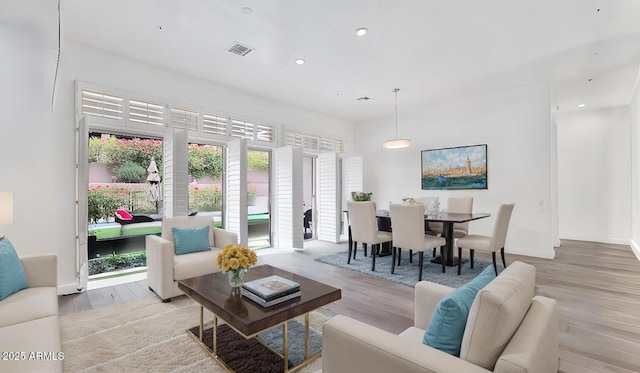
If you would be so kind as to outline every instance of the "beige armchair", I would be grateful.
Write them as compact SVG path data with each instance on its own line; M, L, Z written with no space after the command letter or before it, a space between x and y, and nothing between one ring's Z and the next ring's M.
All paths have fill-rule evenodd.
M155 292L164 302L170 301L171 298L183 294L176 284L178 280L204 275L220 271L216 264L216 254L229 244L234 245L238 243L238 235L215 227L213 217L199 216L182 216L163 219L162 236L147 235L146 240L147 268L147 280L149 288ZM174 237L172 231L172 227L183 228L193 228L205 226L209 225L209 241L211 250L178 255L175 254Z
M503 267L506 268L506 264L504 252L504 248L510 219L515 204L502 204L499 209L492 236L474 235L465 236L457 240L458 252L458 275L461 275L462 255L462 249L470 249L470 268L473 268L474 262L474 251L477 250L490 253L492 254L493 264L496 275L498 274L496 259L496 252L500 250Z
M384 373L389 372L463 372L556 373L558 368L558 334L557 305L555 300L541 296L534 296L535 280L535 267L521 262L515 262L479 291L471 306L464 331L459 358L421 343L424 333L439 301L455 289L426 281L419 282L415 288L415 309L414 326L397 335L343 315L335 316L323 325L323 373L350 372Z

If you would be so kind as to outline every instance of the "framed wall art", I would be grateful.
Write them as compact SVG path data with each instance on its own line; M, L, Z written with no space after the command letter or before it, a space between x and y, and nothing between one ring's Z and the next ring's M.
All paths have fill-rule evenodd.
M446 190L469 189L487 189L487 144L466 146L425 150L421 151L421 181L423 190Z

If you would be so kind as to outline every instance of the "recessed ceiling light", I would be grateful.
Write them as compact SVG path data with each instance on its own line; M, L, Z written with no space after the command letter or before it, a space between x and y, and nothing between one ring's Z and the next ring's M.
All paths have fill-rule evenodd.
M298 59L294 62L296 62L296 64L301 65L305 63L305 60L303 59Z
M243 13L249 15L253 13L253 9L249 7L243 7L242 10Z
M578 104L579 109L580 108L584 108L585 106L585 104Z
M356 35L359 36L364 36L366 33L367 35L368 29L366 28L360 28L356 30Z

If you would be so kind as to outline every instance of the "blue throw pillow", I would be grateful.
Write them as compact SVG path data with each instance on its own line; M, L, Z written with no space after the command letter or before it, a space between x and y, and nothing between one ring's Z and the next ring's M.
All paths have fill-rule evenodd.
M181 228L173 227L172 232L174 237L175 251L176 256L184 254L211 250L209 243L209 225L193 228Z
M479 290L481 289L496 277L493 267L489 266L471 281L455 290L443 298L436 307L423 338L423 343L430 346L455 356L459 356L461 347L462 340L470 308Z
M26 276L21 262L14 248L9 239L5 237L4 239L0 240L0 300L4 299L10 295L18 291L28 287Z

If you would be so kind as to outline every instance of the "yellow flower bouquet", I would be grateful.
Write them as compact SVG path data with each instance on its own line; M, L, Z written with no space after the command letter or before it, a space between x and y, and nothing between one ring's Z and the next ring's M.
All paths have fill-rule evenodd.
M223 271L228 273L229 284L233 287L238 287L242 285L244 274L248 271L250 266L257 264L257 256L255 252L247 248L235 245L228 245L216 256L216 265Z

